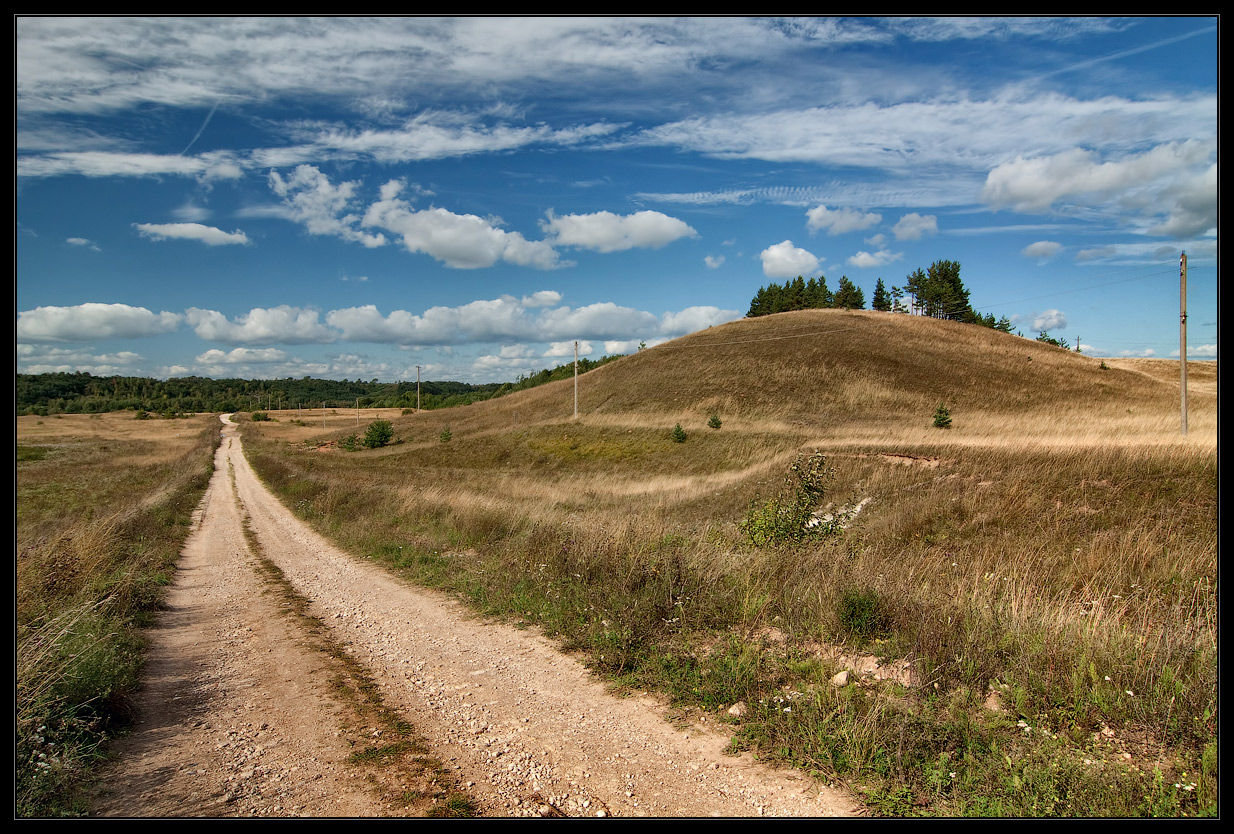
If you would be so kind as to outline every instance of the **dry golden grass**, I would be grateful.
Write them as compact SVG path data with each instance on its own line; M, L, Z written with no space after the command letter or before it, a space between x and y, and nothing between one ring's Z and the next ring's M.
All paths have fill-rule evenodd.
M613 362L579 377L579 419L572 418L574 384L568 380L462 408L394 416L395 444L351 454L324 443L362 432L370 417L338 416L306 429L268 422L243 425L253 464L301 513L357 552L440 573L433 578L492 610L517 611L596 654L593 661L617 674L663 666L656 652L690 654L695 628L755 636L772 627L807 645L846 636L840 605L850 591L875 594L883 606L890 650L916 660L919 682L981 693L992 680L1008 684L1017 709L1084 734L1101 721L1134 725L1151 738L1196 757L1216 730L1217 403L1215 363L1189 363L1189 432L1181 436L1177 362L1101 360L989 329L903 315L820 310L729 323ZM738 528L752 507L780 493L788 467L801 450L822 450L835 471L826 500L836 509L864 502L839 543L771 553L752 550ZM933 413L941 402L951 409L952 428L933 428ZM683 444L669 438L678 423L689 435Z
M15 567L15 654L17 742L16 801L20 816L53 816L72 811L73 798L98 755L96 746L105 732L130 718L124 695L136 688L142 650L140 627L149 624L171 576L194 510L208 482L219 425L217 415L171 420L136 420L130 412L41 418L29 415L17 418Z

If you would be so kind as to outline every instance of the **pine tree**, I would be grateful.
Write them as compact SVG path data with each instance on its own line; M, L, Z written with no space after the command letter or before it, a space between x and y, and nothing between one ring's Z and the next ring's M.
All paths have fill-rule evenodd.
M892 307L890 298L885 288L883 280L880 276L877 280L872 299L871 309L885 312L891 311Z
M845 276L841 276L833 301L835 307L846 309L865 309L864 293Z

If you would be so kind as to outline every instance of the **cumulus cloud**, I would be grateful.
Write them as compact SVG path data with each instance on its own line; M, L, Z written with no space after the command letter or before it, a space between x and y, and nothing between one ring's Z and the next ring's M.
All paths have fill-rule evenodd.
M239 347L227 352L216 349L210 349L196 357L196 361L202 364L213 365L259 364L285 361L288 355L283 351L275 348L256 349L243 347Z
M209 341L238 344L294 344L327 343L335 341L337 334L321 324L316 311L283 305L272 308L256 308L232 321L218 311L190 308L185 312L185 320L200 338Z
M541 355L546 358L572 358L574 354L574 341L559 341L551 344L548 350ZM578 341L578 350L579 356L589 356L593 351L593 346L591 341L585 340Z
M926 234L935 234L938 230L936 215L923 215L913 212L902 216L893 228L894 237L898 240L917 240Z
M1149 228L1150 234L1186 238L1207 234L1215 234L1217 228L1218 206L1217 166L1215 162L1203 173L1194 177L1186 178L1166 189L1164 194L1173 204L1165 221Z
M1031 329L1038 332L1060 329L1065 329L1067 325L1066 317L1062 311L1055 309L1049 309L1042 312L1033 314Z
M874 213L865 213L851 209L828 210L825 205L819 205L807 211L807 227L812 233L825 228L829 235L836 235L868 228L880 222L882 218L880 214Z
M724 263L726 259L724 255L718 256L706 255L704 259L705 264L711 269L716 269Z
M642 211L623 216L605 210L590 214L573 214L557 216L550 211L540 225L545 234L558 246L569 246L606 253L634 248L660 248L680 238L697 236L697 232L683 221L655 211Z
M1216 142L1211 140L1188 140L1161 144L1143 153L1129 155L1117 160L1101 161L1093 151L1077 147L1052 155L1026 158L1021 155L990 170L981 193L982 200L995 209L1007 208L1024 212L1045 212L1058 203L1069 201L1084 205L1115 198L1148 217L1161 213L1157 207L1165 203L1167 219L1151 226L1150 233L1186 236L1204 233L1217 227Z
M181 315L168 312L155 313L143 307L135 307L123 304L90 303L67 307L47 306L19 312L16 329L18 341L81 341L116 338L132 338L157 335L177 330L182 319Z
M820 259L806 250L794 246L790 239L766 248L760 253L764 274L771 278L792 278L811 273L819 268Z
M86 349L53 347L46 345L19 344L15 347L18 372L31 374L85 372L96 375L125 374L133 375L133 367L144 361L143 355L130 351L121 351L100 354Z
M327 176L314 166L300 164L286 179L274 170L269 175L270 188L282 199L286 218L303 224L310 234L335 236L373 248L384 245L387 241L382 234L370 234L358 229L361 217L348 209L354 202L359 183L354 181L332 184Z
M1021 250L1021 254L1025 257L1045 260L1056 256L1063 248L1062 244L1052 241L1037 241L1025 247Z
M517 232L508 232L500 228L496 222L470 214L460 215L441 208L414 210L409 203L399 197L406 184L397 179L383 186L380 200L369 207L362 221L362 226L382 228L398 236L408 252L428 254L450 267L464 269L487 267L501 260L519 265L550 269L565 265L551 245L543 241L529 241Z
M65 242L73 246L88 248L94 251L102 251L93 241L85 238L75 237L70 237Z
M196 240L210 246L227 245L244 245L249 243L247 236L240 230L229 233L217 228L196 223L146 224L134 224L134 226L142 236L157 240L177 239Z
M609 302L600 302L576 308L555 305L561 299L557 292L543 291L521 299L508 295L495 299L474 301L457 307L432 307L418 315L401 309L384 314L372 305L335 310L326 315L327 324L338 330L343 340L412 345L481 343L487 342L568 344L572 355L573 339L613 342L661 336L673 337L739 318L740 312L708 306L691 307L677 312L666 312L662 316Z
M847 258L847 264L861 268L878 267L902 259L904 253L894 253L885 249L872 253L862 250Z

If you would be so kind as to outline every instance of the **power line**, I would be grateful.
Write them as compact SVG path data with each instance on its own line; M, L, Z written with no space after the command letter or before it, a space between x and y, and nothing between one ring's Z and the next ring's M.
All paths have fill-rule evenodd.
M1073 289L1057 291L1037 296L971 308L975 310L1009 305L1067 294L1071 294L1121 283L1129 282L1154 277L1174 274L1173 266L1163 269L1154 266L1158 271L1129 277Z

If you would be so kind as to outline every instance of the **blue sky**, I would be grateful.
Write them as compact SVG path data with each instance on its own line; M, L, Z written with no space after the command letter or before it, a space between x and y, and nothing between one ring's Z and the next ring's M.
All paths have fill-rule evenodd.
M584 356L624 353L743 316L758 287L802 275L852 279L870 299L878 277L890 288L937 259L957 260L975 309L1010 319L1028 337L1044 329L1093 355L1178 357L1180 251L1188 254L1188 358L1217 358L1217 18L652 18L126 18L18 17L15 21L15 271L17 372L84 371L99 375L414 380L501 381L571 360L576 339Z

